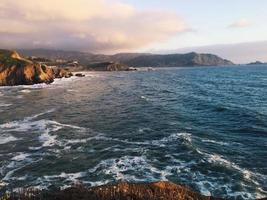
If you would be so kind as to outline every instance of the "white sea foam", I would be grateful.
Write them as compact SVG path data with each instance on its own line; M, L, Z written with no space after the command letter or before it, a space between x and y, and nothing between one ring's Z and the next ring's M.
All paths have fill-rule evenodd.
M176 134L172 134L169 136L165 137L160 140L160 142L167 142L165 143L181 139L184 141L182 142L188 143L192 143L192 135L189 133L174 133Z
M0 135L0 144L4 144L15 141L19 140L19 139L11 135L9 135L3 134L5 135Z
M83 143L87 143L88 141L95 140L112 141L122 143L136 145L141 146L139 145L150 146L154 146L165 147L170 142L172 142L178 140L182 140L182 142L187 144L191 144L192 141L191 134L187 133L174 133L176 134L172 134L159 140L155 140L147 141L149 140L143 141L130 141L126 139L122 139L116 138L107 137L103 134L99 134L95 136L87 138L79 139L75 139L67 140L66 143L69 144Z
M31 93L31 90L27 89L24 89L19 92L23 93Z
M166 180L166 178L162 172L150 164L147 160L145 156L124 156L120 158L115 158L104 160L103 160L97 165L93 168L89 170L89 173L93 173L99 175L103 173L103 174L110 175L117 180L138 181L146 181L148 180L153 181L160 180L155 178L155 174L161 177L160 179ZM132 175L131 175L127 173L129 171L133 171L137 172L140 176Z
M217 141L209 139L203 139L200 141L207 143L220 144L218 145L228 146L229 144L230 143L219 141Z
M61 174L57 175L44 176L45 179L47 180L51 180L61 178L65 179L72 182L75 182L80 178L84 177L86 174L86 172L71 173L67 173L63 172Z
M19 153L16 154L18 155L13 156L10 161L11 161L8 165L4 166L3 167L2 172L4 175L3 181L8 181L13 178L12 177L15 172L32 163L33 161L30 157L31 155L27 153L21 152ZM14 179L16 179L15 177Z
M260 186L260 184L258 180L263 180L267 178L267 176L262 174L256 173L258 172L253 172L247 169L245 169L241 167L235 163L228 160L222 157L221 155L215 154L206 153L198 149L197 148L197 152L205 156L204 158L207 162L221 165L227 168L235 170L242 174L244 179L255 184L255 185Z
M151 131L151 129L146 127L142 128L140 128L139 127L138 132L142 133L146 131Z
M37 118L45 114L47 114L53 112L54 112L55 109L51 109L51 110L34 115L30 117L27 117L22 120L8 122L3 124L0 124L0 128L4 129L6 132L10 131L23 132L31 130L34 131L43 131L48 129L50 131L54 132L59 130L65 127L74 129L85 130L85 128L73 125L59 123L59 122L51 120L43 119L38 120L34 121Z
M145 96L141 96L141 99L143 99L147 101L151 100L149 98Z
M54 146L57 142L56 138L58 137L55 135L50 135L49 132L48 128L45 132L38 137L39 141L41 142L43 147L47 147Z
M9 122L8 123L0 124L0 129L2 129L6 132L29 132L29 131L38 133L39 134L38 139L42 145L42 147L50 147L56 145L62 145L61 141L57 141L57 135L51 133L54 133L61 129L66 128L76 129L80 131L84 131L87 129L78 126L66 124L63 124L56 121L44 119L37 120L37 118L45 114L50 113L54 111L54 109L50 110L34 115L30 117L27 117L22 120Z
M0 189L8 185L8 184L0 180Z
M26 153L19 153L19 154L15 156L12 158L11 159L11 160L16 161L22 161L26 159L26 158L30 156L30 154Z
M36 151L42 149L42 146L38 146L40 147L29 147L29 151L30 150Z
M13 104L0 103L0 107L8 107L12 105Z

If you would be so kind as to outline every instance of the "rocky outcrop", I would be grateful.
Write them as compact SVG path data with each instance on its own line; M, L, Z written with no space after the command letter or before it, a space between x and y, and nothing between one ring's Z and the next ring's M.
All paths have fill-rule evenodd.
M101 63L96 63L90 64L87 66L87 70L96 71L130 71L131 68L130 68L126 65L118 63L112 62L99 62Z
M45 65L28 60L24 58L20 57L18 53L14 51L4 50L0 50L0 86L4 86L25 85L29 85L41 83L48 83L46 84L52 83L55 78L69 77L73 74L62 69L54 68L50 68Z
M75 76L78 77L85 77L85 74L80 73L76 73Z
M211 197L207 197L193 191L185 186L177 185L173 183L169 182L157 182L155 183L149 183L139 184L121 183L110 185L101 186L97 187L87 188L83 186L77 186L69 188L64 190L42 191L43 192L28 190L30 191L25 191L19 194L14 194L4 199L11 200L16 200L20 199L27 200L87 200L161 200L220 200L220 198Z

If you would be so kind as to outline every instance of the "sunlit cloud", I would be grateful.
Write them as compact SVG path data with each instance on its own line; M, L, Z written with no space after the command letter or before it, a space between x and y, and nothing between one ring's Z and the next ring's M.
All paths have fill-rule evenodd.
M243 28L248 27L252 25L252 23L246 19L243 19L239 20L233 23L228 26L230 28Z
M191 29L182 18L173 13L149 10L141 11L128 4L120 2L119 0L100 0L96 1L92 0L47 0L43 1L29 0L18 1L16 0L1 0L0 5L0 20L1 24L0 33L0 44L2 47L15 48L53 48L100 52L104 52L125 51L138 49L157 42L165 41L172 37Z

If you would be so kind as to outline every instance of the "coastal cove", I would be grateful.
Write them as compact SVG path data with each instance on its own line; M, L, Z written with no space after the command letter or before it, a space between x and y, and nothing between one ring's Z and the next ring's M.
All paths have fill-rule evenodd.
M143 183L168 180L177 184L183 184L204 195L234 199L259 199L267 196L267 173L266 169L267 141L267 104L266 87L267 67L263 65L255 66L189 67L158 68L153 71L113 72L81 72L86 76L57 79L51 84L8 86L0 87L0 190L28 187L47 188L52 185L65 188L79 181L87 186L95 186L122 181Z

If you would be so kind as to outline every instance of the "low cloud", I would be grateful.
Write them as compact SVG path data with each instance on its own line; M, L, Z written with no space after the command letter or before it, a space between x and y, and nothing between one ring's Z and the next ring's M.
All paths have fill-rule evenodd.
M242 20L239 20L233 23L228 26L230 28L243 28L251 26L253 24L251 22L245 19L240 19Z
M164 41L178 34L185 32L190 29L182 19L174 13L150 11L140 11L128 4L123 3L118 0L100 0L96 1L92 0L47 0L43 1L29 0L18 1L16 0L1 0L0 5L0 44L2 48L51 48L100 52L104 53L118 51L127 51L134 50L145 47L154 43Z

